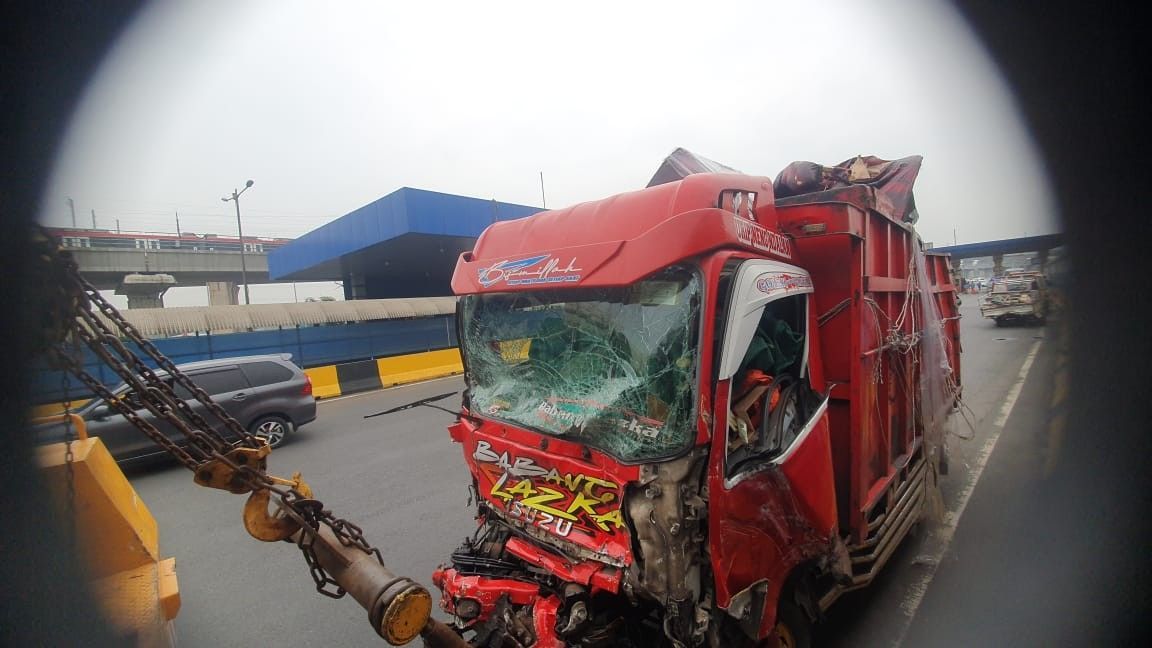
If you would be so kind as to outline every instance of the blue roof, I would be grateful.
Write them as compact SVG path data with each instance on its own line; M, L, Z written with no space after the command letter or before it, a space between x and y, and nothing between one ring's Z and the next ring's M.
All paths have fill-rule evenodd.
M964 244L933 248L932 252L947 253L958 259L1006 254L1024 253L1050 249L1062 246L1064 242L1062 233L1049 234Z
M381 267L403 262L410 273L423 274L426 270L442 275L446 261L450 260L449 275L459 253L471 249L471 244L491 222L527 217L538 212L541 208L429 191L404 187L302 236L288 244L271 251L268 256L269 274L272 279L295 281L342 280L348 272L370 273ZM434 269L416 267L424 264L435 265Z

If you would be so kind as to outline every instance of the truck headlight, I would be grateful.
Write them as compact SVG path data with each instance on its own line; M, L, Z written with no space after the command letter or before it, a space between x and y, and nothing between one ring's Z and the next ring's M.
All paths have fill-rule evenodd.
M469 621L478 617L481 611L481 605L479 601L471 598L460 598L455 605L455 613L457 617L465 621Z

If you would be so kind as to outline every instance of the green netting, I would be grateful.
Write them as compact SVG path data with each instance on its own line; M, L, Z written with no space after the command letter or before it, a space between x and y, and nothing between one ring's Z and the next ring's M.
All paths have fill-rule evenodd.
M776 319L769 309L765 309L757 329L741 364L740 372L750 368L761 370L770 376L777 376L792 366L799 358L803 350L803 334L795 332L784 320Z

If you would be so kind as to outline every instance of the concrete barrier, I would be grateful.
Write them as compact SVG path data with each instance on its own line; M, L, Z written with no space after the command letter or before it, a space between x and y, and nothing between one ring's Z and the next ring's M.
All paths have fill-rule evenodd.
M446 349L367 360L314 367L303 369L312 382L314 397L319 400L379 389L386 387L461 374L464 370L458 348ZM50 403L33 407L33 417L44 417L62 413L65 409L61 403ZM72 409L76 410L88 400L72 401Z
M312 380L314 396L319 399L369 391L397 385L461 374L464 370L458 348L446 349L310 368L305 370Z
M335 364L334 365L304 369L305 374L309 376L313 386L313 396L318 399L340 396L342 392Z
M454 348L415 354L376 359L376 363L382 385L389 386L454 375L462 373L463 369L459 350Z

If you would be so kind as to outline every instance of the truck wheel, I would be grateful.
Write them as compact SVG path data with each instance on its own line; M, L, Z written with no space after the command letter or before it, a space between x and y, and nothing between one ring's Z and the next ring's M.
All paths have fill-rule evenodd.
M291 424L283 418L274 415L260 418L250 426L249 432L254 435L266 438L270 447L274 448L280 446L283 442L290 430Z
M1002 327L1004 326L1004 322L1003 318L995 318L994 321L996 327Z
M806 613L798 605L791 601L782 599L778 607L775 633L778 645L782 648L811 648L811 623Z

